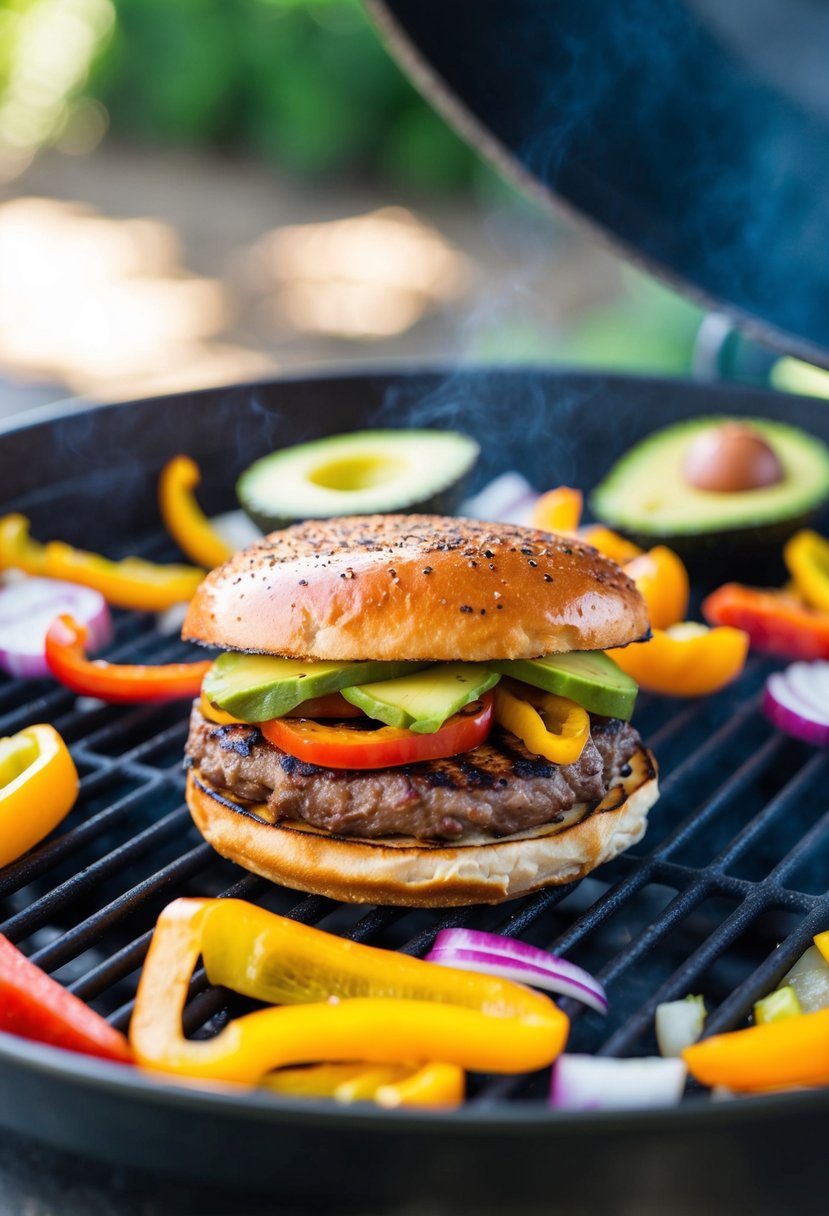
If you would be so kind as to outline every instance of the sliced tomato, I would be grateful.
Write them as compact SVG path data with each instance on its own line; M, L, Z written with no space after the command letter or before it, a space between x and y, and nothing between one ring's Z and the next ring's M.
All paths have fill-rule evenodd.
M473 749L486 739L492 724L492 694L486 694L479 702L449 719L434 733L421 735L408 730L385 726L374 729L361 729L347 724L325 724L309 719L277 718L260 724L260 729L267 740L277 747L301 760L319 767L353 769L373 769L397 766L456 755Z

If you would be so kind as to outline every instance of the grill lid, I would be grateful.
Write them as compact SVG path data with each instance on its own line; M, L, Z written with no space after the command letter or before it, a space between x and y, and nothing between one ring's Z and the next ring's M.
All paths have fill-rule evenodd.
M829 367L829 249L824 238L829 225L829 10L806 0L626 0L609 6L605 0L510 0L480 0L474 4L448 4L443 0L367 0L394 53L429 98L472 144L543 201L568 206L598 227L627 256L701 302L727 312L751 335L813 362Z

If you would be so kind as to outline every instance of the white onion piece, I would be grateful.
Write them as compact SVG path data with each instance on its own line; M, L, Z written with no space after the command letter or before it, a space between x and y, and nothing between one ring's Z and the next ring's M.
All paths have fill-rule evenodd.
M683 1060L658 1057L622 1059L576 1054L562 1054L553 1066L550 1103L555 1109L592 1111L666 1107L676 1105L682 1097L687 1073Z
M803 1012L810 1013L829 1007L829 965L815 945L809 947L780 982L780 987L790 985L794 989Z
M539 494L521 474L515 471L509 471L500 475L487 484L479 493L465 501L461 506L461 513L471 518L487 521L529 524Z
M785 678L792 691L802 700L811 706L815 713L824 717L829 716L829 662L818 660L810 662L802 661L791 664L784 672Z
M608 1001L602 985L581 967L538 948L517 940L481 931L460 928L444 930L437 935L433 948L426 957L428 961L451 967L493 975L576 999L603 1014L607 1013Z
M702 1033L706 1014L703 997L693 996L680 1000L662 1003L657 1006L655 1013L655 1033L661 1056L667 1058L678 1058L683 1050L697 1041Z
M210 524L224 542L235 551L244 548L262 538L263 533L244 511L237 509L210 518Z
M45 636L50 624L60 613L67 613L88 630L88 649L93 652L108 644L112 636L112 623L108 607L102 595L97 590L60 580L32 577L6 586L0 593L0 666L12 676L27 678L37 678L49 675L45 657Z
M801 672L798 676L798 687L794 687L789 679L787 671L773 673L767 681L763 703L764 711L773 723L786 733L818 746L829 746L829 705L824 709L820 708L819 693L815 693L814 698L806 700L800 691L804 677Z

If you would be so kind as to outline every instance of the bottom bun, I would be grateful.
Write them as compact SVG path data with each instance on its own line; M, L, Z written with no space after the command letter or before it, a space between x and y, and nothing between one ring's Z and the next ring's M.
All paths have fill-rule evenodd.
M644 834L648 811L658 797L657 769L652 753L640 746L629 761L630 773L618 781L599 804L584 804L581 816L562 825L551 824L482 844L434 844L399 836L373 839L335 835L295 819L268 823L256 815L256 805L234 801L208 784L194 767L188 775L186 799L195 824L208 842L223 856L272 881L291 888L347 902L426 907L459 906L480 903L499 903L543 888L577 880L639 841Z

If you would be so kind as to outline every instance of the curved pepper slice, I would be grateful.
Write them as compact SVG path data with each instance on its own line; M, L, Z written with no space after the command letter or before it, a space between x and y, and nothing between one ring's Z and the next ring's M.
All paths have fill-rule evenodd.
M211 661L157 665L122 665L86 658L84 647L88 631L68 615L60 615L53 622L46 633L45 646L46 661L53 676L68 688L77 693L114 703L125 703L179 699L199 697L202 680L212 665Z
M388 1107L403 1105L454 1107L460 1105L464 1098L465 1074L456 1064L434 1063L418 1067L402 1065L324 1064L301 1068L284 1068L263 1078L262 1087L283 1095L330 1097L338 1102L373 1101Z
M810 607L829 612L829 542L813 530L802 530L791 537L784 547L783 554L786 565L795 583L798 592Z
M657 546L625 563L624 571L635 584L646 603L652 629L666 629L684 620L688 609L689 593L689 578L684 564L674 551L665 546Z
M189 456L177 455L166 464L160 476L158 492L160 512L166 528L186 556L198 565L211 569L221 564L231 556L233 550L218 534L202 511L193 493L201 478L199 466Z
M713 591L702 603L703 616L712 624L734 626L748 633L752 647L763 652L791 659L829 659L829 614L810 608L785 591L758 589L730 582Z
M643 553L642 549L624 537L602 525L590 525L581 529L579 533L581 539L595 548L605 556L621 565L631 561Z
M565 1015L547 998L508 981L459 971L345 940L266 911L243 901L178 899L159 918L140 981L129 1036L138 1061L149 1068L199 1078L254 1084L278 1067L321 1060L381 1064L439 1061L465 1068L497 1072L528 1071L548 1065L563 1049L569 1024ZM302 1006L261 1009L230 1022L212 1039L195 1041L184 1038L181 1021L191 976L200 954L210 981L264 1001Z
M757 1092L795 1086L813 1086L829 1084L829 1008L714 1036L685 1049L682 1054L690 1072L698 1081L709 1086L722 1085L734 1091Z
M560 486L541 495L536 502L532 514L532 526L546 531L569 534L574 533L578 526L582 511L583 499L581 491L567 486Z
M0 519L0 569L14 567L32 575L41 575L89 586L101 593L109 604L118 607L146 611L160 611L189 600L204 577L204 571L186 565L160 565L133 556L116 561L56 541L41 544L30 537L28 518L19 514L11 514Z
M557 764L571 764L578 760L589 738L590 722L588 712L568 698L522 686L519 693L514 682L507 680L500 683L494 690L494 719L524 742L528 750Z
M685 622L665 630L655 629L649 641L607 651L612 659L645 690L669 696L700 696L715 692L736 678L744 667L749 645L749 636L741 630L724 626L711 629L697 623Z
M0 866L8 865L46 837L66 816L76 801L79 785L77 770L62 737L53 727L47 724L39 724L24 729L14 736L0 739Z

